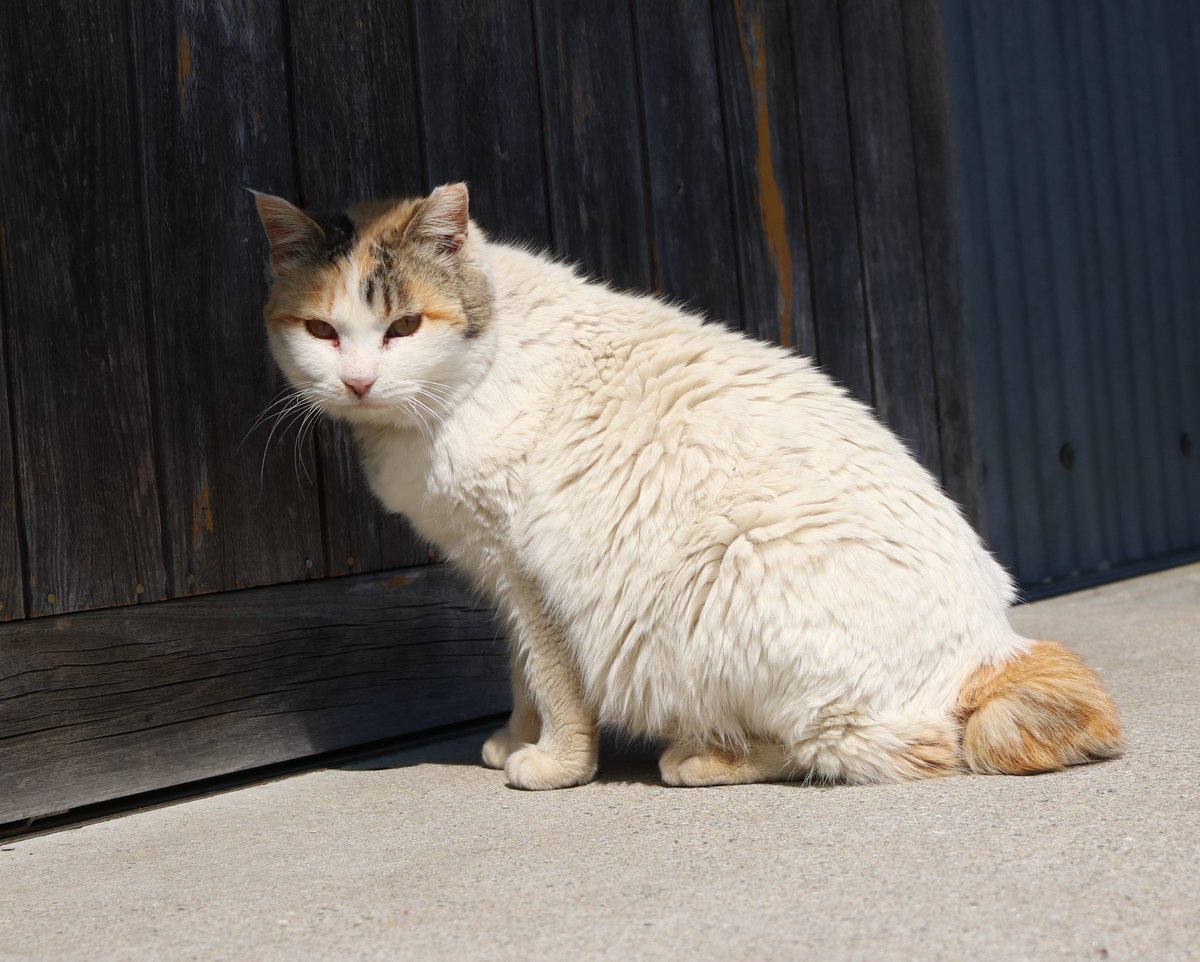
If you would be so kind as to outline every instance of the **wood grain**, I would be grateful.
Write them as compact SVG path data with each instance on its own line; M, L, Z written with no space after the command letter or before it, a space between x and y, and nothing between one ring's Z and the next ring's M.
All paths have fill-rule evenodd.
M1151 333L1159 321L1161 292L1151 288L1151 249L1157 246L1153 226L1146 223L1146 185L1139 173L1138 105L1134 102L1137 79L1131 68L1132 53L1125 4L1101 0L1099 18L1104 45L1107 71L1110 77L1109 108L1113 130L1112 148L1116 175L1116 194L1121 235L1123 240L1121 263L1128 298L1126 318L1121 330L1124 355L1128 369L1126 398L1134 416L1135 434L1130 448L1137 474L1136 490L1140 499L1145 553L1152 557L1167 552L1169 541L1164 468L1154 446L1154 426L1158 411Z
M1106 447L1112 452L1113 487L1117 510L1117 529L1111 534L1110 561L1115 565L1146 554L1143 514L1146 509L1142 499L1134 450L1137 432L1131 400L1130 368L1124 330L1134 306L1129 299L1124 267L1125 238L1121 226L1109 91L1108 59L1098 18L1072 9L1066 33L1078 43L1083 141L1079 149L1085 151L1092 189L1086 208L1095 219L1096 271L1092 281L1099 294L1099 309L1093 324L1092 349L1100 361L1105 376L1102 387L1108 418L1103 423Z
M471 213L494 238L518 240L543 247L550 246L549 223L533 17L530 0L416 0L415 21L422 81L420 89L428 175L433 184L464 180L471 184Z
M980 465L975 441L971 378L964 326L961 266L943 32L938 0L909 0L901 4L904 48L922 250L922 261L931 343L943 485L978 530L987 533Z
M1182 397L1181 421L1173 448L1183 467L1191 544L1200 544L1200 376L1200 324L1196 323L1197 306L1200 302L1200 179L1193 175L1200 167L1200 126L1194 119L1200 115L1200 46L1200 9L1188 0L1176 0L1167 6L1167 42L1170 76L1167 96L1171 108L1167 121L1172 128L1164 161L1169 171L1173 166L1179 187L1168 214L1183 221L1183 244L1172 243L1172 268L1175 276L1182 279L1184 304L1182 314L1176 314L1178 344L1174 354Z
M809 256L800 160L801 154L799 120L795 107L795 85L787 6L772 0L737 0L714 3L714 23L729 164L734 229L741 282L742 314L746 331L809 355L816 353L809 279Z
M324 574L324 549L311 447L293 448L294 433L277 432L268 446L269 427L250 433L253 422L279 392L280 380L267 351L261 313L265 296L265 244L247 186L289 195L293 193L281 24L277 8L269 4L196 4L180 1L148 9L134 21L134 74L141 133L153 381L156 416L155 432L168 559L168 592L175 596L299 580Z
M974 412L973 441L979 453L985 522L981 527L986 532L991 550L1010 566L1017 557L1010 472L1008 468L1006 422L999 414L1003 406L1002 371L996 362L1003 333L998 322L996 280L989 215L989 187L980 114L980 92L970 10L964 2L943 5L943 34L950 91L958 238L963 275L962 326L968 349L968 368Z
M1143 428L1161 472L1166 553L1176 553L1190 546L1187 490L1183 459L1179 456L1178 436L1183 417L1183 397L1176 359L1183 344L1179 321L1197 327L1196 301L1189 302L1184 286L1187 274L1195 267L1186 262L1187 248L1181 214L1183 189L1177 168L1169 160L1178 153L1172 141L1173 121L1168 74L1170 63L1163 48L1173 29L1166 15L1167 0L1124 6L1124 39L1128 49L1138 176L1147 255L1148 315L1138 338L1146 349L1154 394L1154 419Z
M586 0L535 0L538 65L549 188L551 224L555 250L590 273L625 288L642 291L650 289L652 279L638 105L637 74L630 9L624 4L599 4Z
M1108 386L1110 374L1109 360L1103 346L1104 318L1114 307L1105 302L1101 273L1099 223L1095 198L1096 157L1082 164L1089 151L1087 96L1090 67L1083 60L1080 33L1074 26L1074 11L1065 6L1055 8L1051 30L1055 43L1055 52L1061 59L1065 91L1059 122L1062 127L1050 155L1062 178L1064 166L1069 173L1068 203L1073 216L1075 263L1067 267L1077 284L1076 302L1067 309L1064 351L1074 362L1083 362L1083 371L1074 371L1075 382L1086 381L1087 391L1075 401L1088 407L1085 417L1091 433L1090 449L1085 457L1094 476L1099 511L1090 518L1091 527L1098 537L1099 558L1090 570L1110 569L1121 555L1117 451L1112 433L1114 397ZM1056 244L1063 247L1068 241L1060 236Z
M4 771L0 823L49 814L95 802L413 732L504 710L507 705L506 656L488 612L470 601L458 582L440 567L427 566L373 575L234 592L199 598L14 623L0 627L0 771Z
M1016 216L1016 186L1008 156L1007 104L1004 84L1005 68L995 38L1002 18L995 7L983 2L970 3L970 25L973 47L973 61L978 99L973 108L979 117L983 161L986 221L978 228L989 232L995 310L989 321L996 331L995 354L981 357L981 363L997 365L999 375L998 406L980 417L998 418L1004 425L1005 446L1000 459L991 468L1008 474L1012 509L1009 515L1014 551L1005 561L1016 569L1022 581L1037 583L1049 576L1035 449L1028 443L1038 430L1028 383L1028 356L1020 333L1026 312L1020 251L1020 237Z
M24 571L22 561L22 538L16 490L16 469L14 444L10 428L11 420L5 341L8 311L5 303L3 269L3 235L0 231L0 622L23 618L25 614Z
M802 141L802 171L808 220L815 339L820 365L858 399L871 404L874 396L871 371L859 241L860 227L855 202L855 192L837 0L818 0L810 3L789 5Z
M21 503L27 550L27 610L34 615L158 599L166 593L146 349L147 337L138 173L127 76L128 32L124 6L99 1L37 3L15 0L0 11L0 169L5 173L0 202L7 312L7 344Z
M855 181L875 404L882 418L936 477L942 473L937 426L937 405L921 249L921 237L903 45L902 21L897 0L856 0L840 4L840 18Z
M293 117L299 201L318 210L337 210L357 201L392 196L418 196L428 189L423 170L423 136L419 120L418 79L410 3L366 0L352 4L296 3L288 4ZM383 511L368 489L352 439L344 426L322 423L316 433L322 476L327 572L331 575L373 571L424 561L429 553L402 519Z
M1078 441L1068 437L1061 372L1062 358L1057 336L1057 323L1045 323L1044 317L1056 317L1049 231L1049 203L1042 177L1041 136L1037 127L1038 81L1035 77L1027 5L1017 1L999 21L998 48L1005 64L1005 148L1013 179L1013 212L1020 283L1017 297L1021 308L1005 319L1025 371L1023 388L1032 402L1033 432L1027 454L1032 460L1037 487L1037 506L1056 536L1045 539L1045 578L1068 570L1077 532L1070 510L1071 478L1060 459L1060 452L1069 444L1078 466Z
M657 287L663 294L737 327L744 326L739 262L730 197L730 176L717 75L715 45L709 4L700 0L666 0L633 4L640 76L643 124L649 179L654 261Z

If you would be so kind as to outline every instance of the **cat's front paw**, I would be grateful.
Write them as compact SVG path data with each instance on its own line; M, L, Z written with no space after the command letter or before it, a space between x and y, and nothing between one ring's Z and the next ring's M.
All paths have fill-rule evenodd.
M561 759L555 757L536 745L525 745L509 756L504 766L507 782L511 787L528 790L545 790L565 788L586 784L593 778L596 770L596 758L586 756Z
M494 733L484 744L482 750L482 760L487 767L495 769L504 769L506 762L520 743L514 741L509 725L505 726Z

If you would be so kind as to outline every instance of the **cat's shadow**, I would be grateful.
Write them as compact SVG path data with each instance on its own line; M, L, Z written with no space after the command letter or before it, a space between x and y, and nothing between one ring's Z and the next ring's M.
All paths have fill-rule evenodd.
M424 765L484 768L480 755L481 746L491 732L489 728L450 738L431 740L395 750L348 761L332 766L339 770L360 772L398 769ZM605 733L601 738L600 765L595 781L602 783L660 785L658 758L661 750L653 743Z

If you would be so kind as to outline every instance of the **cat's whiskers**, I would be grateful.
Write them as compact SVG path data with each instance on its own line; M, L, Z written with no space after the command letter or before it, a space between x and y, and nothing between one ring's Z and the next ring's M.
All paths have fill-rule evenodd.
M413 402L413 397L399 399L403 404L405 409L411 420L415 422L428 441L431 448L435 445L435 439L431 427L422 416L420 411Z
M313 403L302 418L296 435L293 455L294 469L298 484L300 480L300 471L303 470L306 481L311 484L312 479L307 469L307 462L303 455L303 449L306 442L306 433L311 436L320 422L320 416L323 412L319 404Z
M314 404L313 400L306 391L302 391L292 404L281 411L274 417L274 423L263 448L263 452L260 464L260 493L265 483L265 465L272 441L276 433L282 427L280 434L281 440L298 418L304 417Z
M240 451L253 432L269 419L275 416L280 412L275 410L303 396L304 391L295 391L287 392L286 387L283 392L269 403L254 420L236 449Z

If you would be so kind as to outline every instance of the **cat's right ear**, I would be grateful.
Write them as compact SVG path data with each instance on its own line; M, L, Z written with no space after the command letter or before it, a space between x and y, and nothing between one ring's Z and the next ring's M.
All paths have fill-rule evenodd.
M309 255L320 246L323 236L322 228L301 210L281 197L250 190L254 197L259 217L270 246L270 261L273 274L278 276L291 264Z

